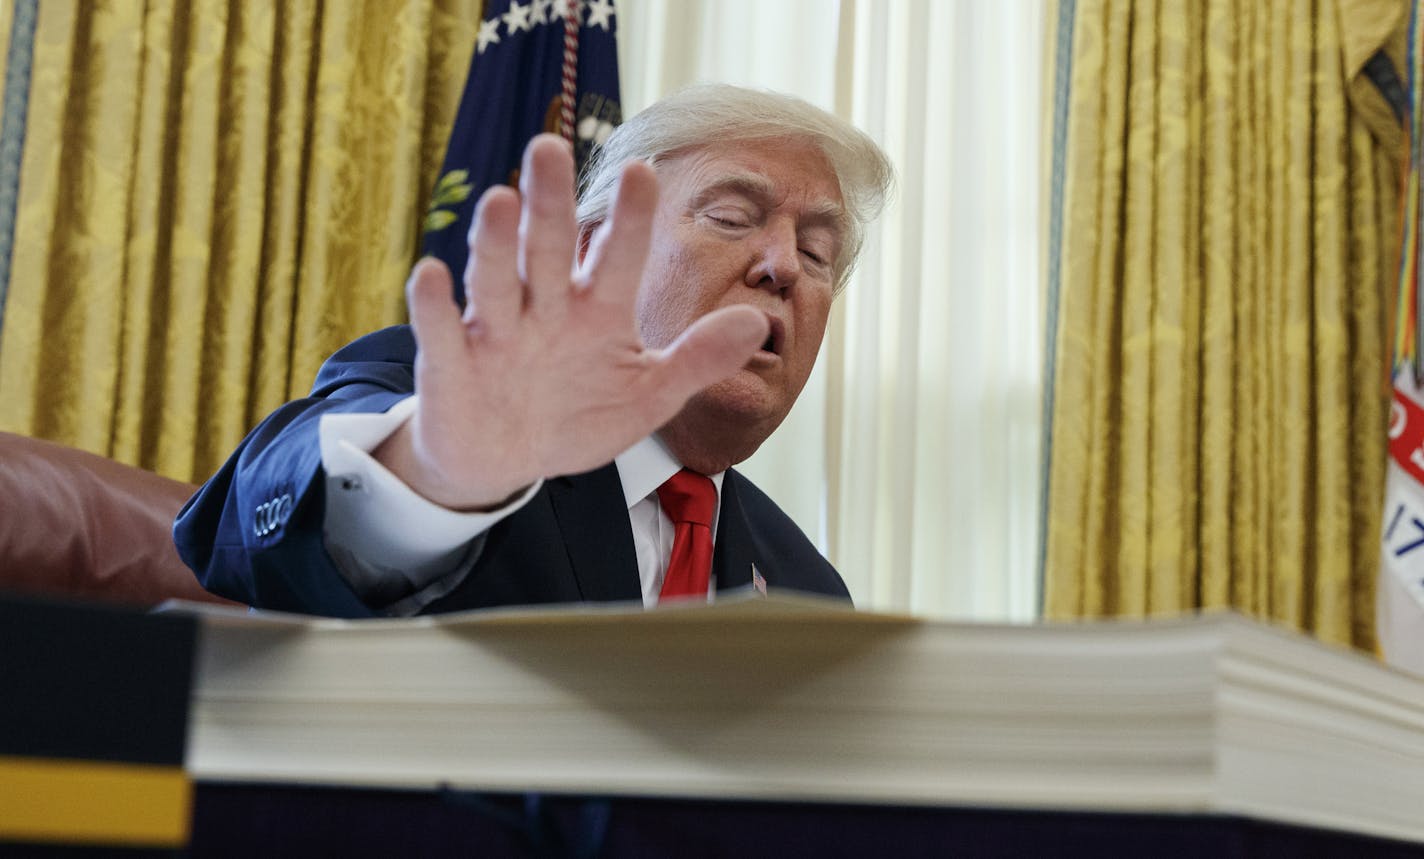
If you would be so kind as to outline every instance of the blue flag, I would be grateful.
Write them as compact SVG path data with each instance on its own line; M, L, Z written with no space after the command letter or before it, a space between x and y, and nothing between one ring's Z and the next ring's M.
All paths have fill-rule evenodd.
M580 170L593 148L622 120L616 52L616 17L612 0L487 0L469 73L444 161L424 223L424 253L444 260L457 281L457 299L463 299L461 280L467 257L467 234L479 196L495 184L516 184L523 148L539 132L560 133L572 142Z

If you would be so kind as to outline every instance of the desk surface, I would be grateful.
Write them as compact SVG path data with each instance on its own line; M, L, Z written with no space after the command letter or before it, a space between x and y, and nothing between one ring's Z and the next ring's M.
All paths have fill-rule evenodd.
M730 856L899 857L1375 857L1386 859L1424 856L1424 846L1224 816L1112 814L825 804L618 798L530 797L454 792L417 792L199 783L195 796L193 855L284 855L704 857Z

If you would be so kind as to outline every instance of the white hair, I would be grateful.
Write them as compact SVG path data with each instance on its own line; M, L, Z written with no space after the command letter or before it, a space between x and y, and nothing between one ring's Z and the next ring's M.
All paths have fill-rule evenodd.
M603 222L610 209L623 165L641 159L656 167L669 158L711 143L744 143L749 141L790 139L809 142L824 154L836 176L848 218L848 233L836 265L836 292L844 286L861 248L866 225L877 217L894 183L894 171L887 157L870 137L847 122L799 98L783 94L722 84L702 84L683 89L647 107L617 128L587 162L580 183L578 222L584 228Z

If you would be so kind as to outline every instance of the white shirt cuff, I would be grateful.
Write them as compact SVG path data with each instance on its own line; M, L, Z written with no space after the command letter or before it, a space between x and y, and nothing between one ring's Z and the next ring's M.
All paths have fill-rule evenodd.
M536 483L506 506L493 511L474 513L452 511L423 498L369 454L411 417L418 401L413 394L384 413L328 413L321 417L319 427L321 455L326 477L325 539L329 551L356 592L373 605L397 602L409 604L409 597L440 583L440 579L469 567L461 564L471 541L528 502L543 483ZM452 588L455 582L447 582L428 597L432 600ZM415 599L415 609L428 600Z

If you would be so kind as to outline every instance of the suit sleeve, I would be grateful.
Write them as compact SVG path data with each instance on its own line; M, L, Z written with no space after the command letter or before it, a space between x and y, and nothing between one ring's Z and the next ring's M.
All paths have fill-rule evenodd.
M263 608L347 617L373 616L379 612L366 604L343 577L324 546L325 486L319 438L320 419L325 414L384 412L413 392L414 340L407 326L396 326L369 335L341 349L322 366L310 396L286 404L268 417L249 434L218 472L185 504L174 525L174 538L179 554L210 591Z
M479 559L485 532L517 511L535 495L542 482L531 485L522 495L497 509L475 512L450 510L422 497L371 455L416 409L418 395L411 395L384 413L326 413L320 420L321 461L325 474L326 497L324 523L324 544L345 579L368 605L383 607L384 615L411 616L454 589Z

